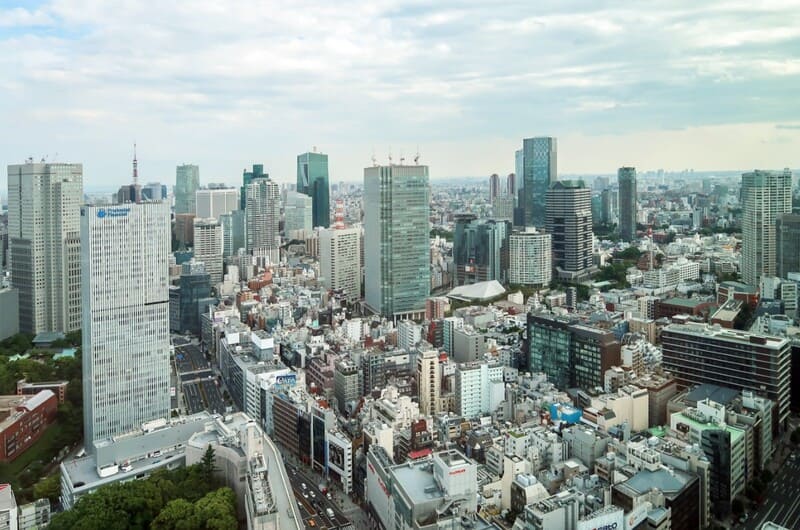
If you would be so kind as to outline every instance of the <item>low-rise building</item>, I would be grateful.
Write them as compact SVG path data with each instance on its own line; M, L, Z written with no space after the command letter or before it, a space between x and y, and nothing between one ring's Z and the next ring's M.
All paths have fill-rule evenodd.
M43 435L48 426L55 420L57 411L58 401L55 394L49 390L41 390L32 396L0 396L0 451L0 461L7 462L15 460Z

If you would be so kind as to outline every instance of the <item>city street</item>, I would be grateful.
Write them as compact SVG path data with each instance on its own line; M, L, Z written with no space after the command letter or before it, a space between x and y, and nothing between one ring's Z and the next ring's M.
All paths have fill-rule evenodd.
M352 523L342 512L337 502L330 500L319 490L320 479L309 475L290 462L285 461L285 466L306 528L335 530L333 529L349 530L353 529Z
M765 522L770 521L791 529L800 528L800 455L796 450L777 471L773 480L768 488L769 493L765 501L756 513L751 515L748 521L743 525L736 526L748 530L757 530Z

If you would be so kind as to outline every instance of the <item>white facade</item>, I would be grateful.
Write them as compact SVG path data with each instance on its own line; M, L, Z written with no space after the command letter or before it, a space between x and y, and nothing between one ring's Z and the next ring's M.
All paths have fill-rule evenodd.
M239 190L235 188L213 188L209 189L201 189L196 191L196 218L213 218L219 220L221 215L239 209Z
M144 422L169 418L170 408L169 274L168 270L170 251L170 209L167 203L155 202L111 207L86 206L81 211L81 256L83 331L84 438L88 449L108 438L139 429Z
M360 260L361 252L360 248L361 242L360 229L355 227L342 229L319 229L319 245L321 281L327 288L346 292L347 301L355 302L361 299L361 273Z
M509 284L547 286L552 280L552 266L551 235L536 231L535 228L529 227L525 231L513 232L509 237Z
M410 320L404 320L399 323L397 328L398 340L398 346L402 349L409 351L417 345L422 339L422 326Z
M222 227L216 219L212 218L195 218L193 222L194 226L194 258L198 261L202 261L205 266L205 270L209 273L212 285L215 285L223 280L223 234Z
M273 250L278 248L279 242L280 198L279 185L268 178L259 178L254 180L247 186L246 197L246 247L248 251L261 250Z
M33 334L45 331L73 331L81 328L80 271L80 206L83 199L82 164L67 164L28 163L8 166L8 218L9 264L12 286L19 289L19 307L20 331Z
M503 377L503 366L497 363L484 362L479 362L459 364L456 369L455 380L455 387L456 413L467 418L474 418L481 415L490 414L498 407L505 397Z

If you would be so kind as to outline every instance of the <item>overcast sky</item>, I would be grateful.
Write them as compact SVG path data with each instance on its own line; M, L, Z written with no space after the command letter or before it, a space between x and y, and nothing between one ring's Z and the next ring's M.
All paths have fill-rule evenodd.
M524 136L551 135L559 137L559 173L610 173L623 164L645 169L704 169L800 167L800 2L796 1L520 1L182 0L4 0L0 4L0 116L2 120L1 163L20 163L27 157L83 162L86 187L115 186L129 181L132 144L138 142L141 180L173 183L176 163L199 163L202 182L238 182L244 167L261 162L278 181L294 181L296 155L313 147L329 154L331 181L360 179L374 152L378 160L412 158L418 148L433 178L513 172L514 154ZM0 177L1 195L6 191L5 170Z

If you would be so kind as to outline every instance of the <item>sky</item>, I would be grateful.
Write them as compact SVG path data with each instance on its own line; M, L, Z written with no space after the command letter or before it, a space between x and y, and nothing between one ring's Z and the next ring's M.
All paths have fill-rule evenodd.
M198 163L202 182L239 182L243 168L260 162L278 182L294 182L296 155L315 148L328 154L332 182L361 180L364 166L420 155L434 179L513 172L515 151L525 136L557 136L559 173L611 173L624 164L647 169L698 170L800 167L800 1L550 1L245 0L0 0L0 121L0 163L22 163L26 157L84 164L84 187L115 187L130 180L133 143L137 144L140 180L173 183L177 163ZM0 172L0 195L6 192L5 171Z

